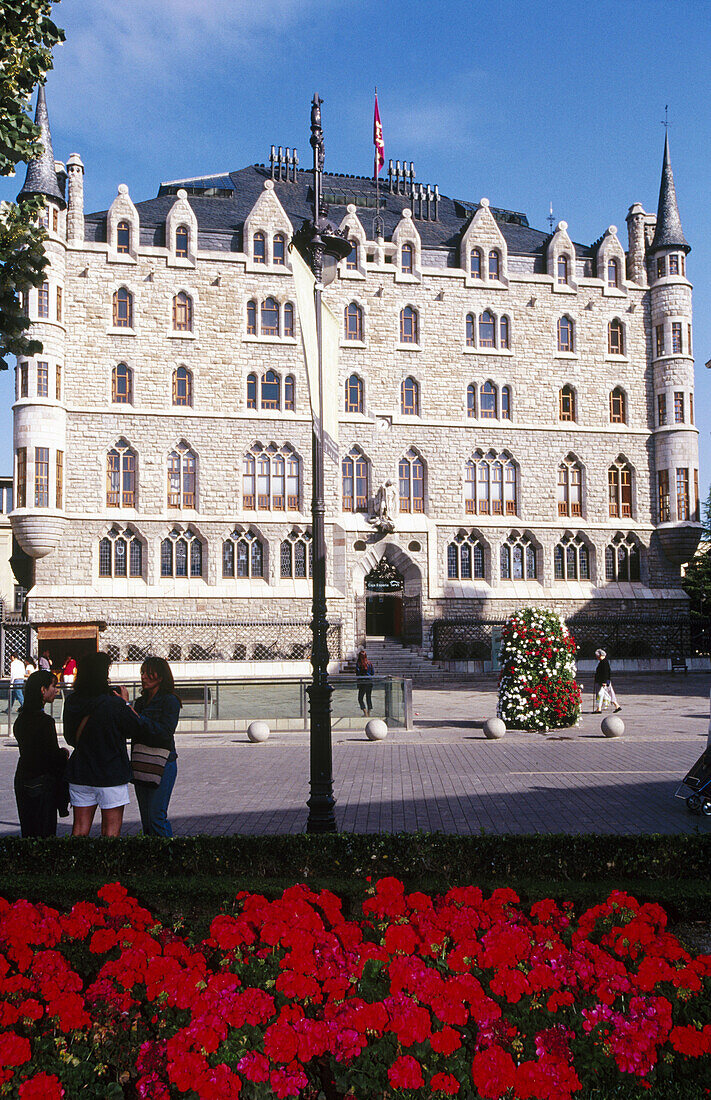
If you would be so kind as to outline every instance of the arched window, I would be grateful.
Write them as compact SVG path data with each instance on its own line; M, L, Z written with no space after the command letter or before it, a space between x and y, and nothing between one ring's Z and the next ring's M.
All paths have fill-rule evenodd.
M582 465L571 456L558 467L558 486L557 495L559 516L582 516Z
M112 403L126 403L131 404L133 400L133 371L124 363L120 363L112 368Z
M353 301L344 309L344 335L346 340L353 341L363 341L363 309Z
M192 299L186 292L182 291L173 297L173 329L176 331L192 331L193 325L193 304Z
M175 529L161 542L161 577L190 578L203 577L203 550L201 541L192 530L182 531Z
M100 540L99 549L98 576L103 577L129 577L134 578L143 576L143 547L141 541L132 530L128 528L121 530L117 527L113 527L105 537Z
M108 507L136 507L136 455L126 440L122 438L107 454L107 484L106 503Z
M358 447L351 450L344 458L342 462L342 508L344 512L366 512L368 507L368 467L367 460Z
M413 269L414 253L412 244L408 243L402 244L401 253L401 272L404 274L413 274Z
M640 547L633 537L618 533L607 546L605 552L605 576L607 581L616 581L635 582L640 580L640 566L641 558Z
M187 225L179 225L176 230L175 241L175 254L177 258L188 258L189 244L189 231Z
M557 262L557 281L558 285L567 285L569 281L569 270L568 257L565 255L559 255Z
M416 380L409 376L401 383L401 411L403 415L419 415L419 386Z
M479 322L479 348L491 348L495 347L496 325L495 319L492 313L487 310L480 315Z
M173 406L192 406L193 402L193 379L192 372L182 365L173 372L172 399Z
M247 377L247 409L257 409L257 377L256 373L250 373Z
M253 258L255 264L266 264L266 237L265 233L261 231L256 231L253 237Z
M272 257L274 265L282 266L285 265L285 259L286 239L283 233L276 233L273 239L273 248Z
M299 533L293 530L287 538L282 541L280 549L280 574L282 578L303 579L312 576L313 546L312 537L309 532Z
M407 306L400 312L400 342L404 344L409 343L417 344L419 341L419 323L418 312L412 306Z
M359 254L358 251L359 247L357 241L351 240L350 242L351 246L351 250L346 259L346 270L353 271L358 269Z
M517 465L506 451L498 455L492 450L485 455L478 450L467 463L465 470L465 509L468 514L493 515L517 515Z
M499 345L501 349L510 349L510 324L508 316L502 316L500 320L499 330L500 332L500 338Z
M477 392L478 388L476 383L471 383L467 388L467 413L468 417L476 417L477 413Z
M273 445L265 449L256 444L245 456L243 463L243 508L250 510L299 511L299 459L288 445L280 449Z
M283 336L286 338L293 338L294 334L294 307L292 302L286 302L283 309Z
M590 562L589 549L581 538L570 535L565 535L554 549L554 580L590 580Z
M447 573L448 579L466 580L471 579L483 579L485 575L484 568L484 548L473 532L467 536L461 531L447 547Z
M466 317L466 346L472 348L476 346L476 341L475 337L476 329L476 324L475 315L470 313Z
M567 316L563 316L557 322L558 352L564 352L573 353L575 349L574 344L574 325L572 320Z
M501 580L510 580L535 579L537 575L537 552L530 539L526 535L520 536L513 532L501 547L500 560Z
M565 384L559 392L559 420L569 422L575 422L576 418L575 397L575 393L571 385Z
M500 411L501 419L511 419L511 387L504 385L501 390L501 409Z
M169 508L185 508L196 509L196 503L197 457L185 443L181 444L169 453L167 467L167 504Z
M290 374L285 377L284 384L284 411L295 412L295 379L293 375Z
M246 330L248 335L257 335L257 304L255 300L250 300L247 304L247 326Z
M614 518L623 517L632 517L632 470L629 464L620 458L612 465L608 469L609 509L609 516Z
M113 323L114 327L122 327L133 328L133 296L129 290L125 287L121 287L113 294Z
M481 418L497 418L498 413L497 404L497 388L491 381L487 381L481 386L480 395L480 404L479 409Z
M348 413L363 413L364 409L364 388L362 379L357 374L353 374L346 379L345 388L345 411Z
M619 266L617 258L609 258L607 264L607 284L608 288L619 288Z
M626 423L626 407L625 394L621 387L615 387L610 394L610 422L623 424Z
M411 449L399 461L399 482L400 510L405 513L424 513L424 463L415 450Z
M501 258L498 250L492 250L489 252L488 265L489 278L493 280L498 280L500 277L500 266Z
M128 254L130 251L130 227L128 221L122 220L117 224L117 232L116 251L121 254Z
M608 324L608 353L616 355L624 355L624 332L622 323L617 317Z
M230 536L223 542L223 554L222 575L226 578L263 578L264 559L263 546L258 536L251 531L245 532L234 530Z
M279 336L279 306L276 300L272 297L268 297L262 302L261 309L261 334L264 336Z
M280 396L281 386L279 377L273 370L269 370L262 376L261 387L261 409L278 410L280 407Z
M470 274L473 279L482 279L482 251L478 248L473 248L470 253Z

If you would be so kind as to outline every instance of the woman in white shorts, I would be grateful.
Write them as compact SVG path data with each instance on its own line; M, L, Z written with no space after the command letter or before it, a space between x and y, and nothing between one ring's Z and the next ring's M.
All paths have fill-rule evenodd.
M108 678L110 659L106 653L98 652L79 660L74 690L65 702L63 718L65 739L74 749L66 768L74 817L72 836L85 836L89 834L97 807L101 810L101 831L103 836L119 837L122 825L124 808L129 802L129 781L131 772L126 740L137 734L141 722L128 705L128 693L125 688L111 689Z

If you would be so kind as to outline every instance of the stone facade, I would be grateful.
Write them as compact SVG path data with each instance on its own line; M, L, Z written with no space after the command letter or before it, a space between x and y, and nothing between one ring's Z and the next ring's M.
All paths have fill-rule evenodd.
M347 230L355 249L324 297L343 325L338 367L340 456L366 460L365 511L344 502L343 468L326 458L329 616L342 622L345 649L353 648L367 630L425 643L434 618L498 617L524 602L594 614L631 614L641 609L685 610L679 567L698 538L697 430L693 423L691 288L684 269L688 246L654 247L655 218L635 203L628 216L630 251L625 254L614 225L591 247L574 244L564 221L550 234L531 230L524 216L479 203L424 199L424 189L393 175L384 187L384 235L372 237L372 180L325 176L332 218ZM17 365L14 533L36 565L28 612L36 623L162 619L308 619L311 585L294 555L308 562L312 422L287 243L308 211L309 174L278 163L211 178L162 184L156 199L134 205L123 183L108 212L84 215L82 160L73 153L68 163L66 204L48 196L48 298L29 292L29 315L44 352ZM389 479L401 490L392 530L377 529L371 518L376 490ZM224 543L258 539L263 551L242 570L225 562ZM271 485L252 484L244 472L248 455L270 465ZM384 592L366 581L384 557L394 571L394 585Z

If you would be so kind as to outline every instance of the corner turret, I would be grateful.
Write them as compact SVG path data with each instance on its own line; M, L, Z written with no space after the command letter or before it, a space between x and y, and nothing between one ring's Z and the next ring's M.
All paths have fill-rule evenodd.
M665 139L663 165L659 196L656 226L654 237L649 252L670 248L682 249L688 254L691 249L684 236L682 228L678 209L673 174L670 161L668 137L668 133Z
M41 155L29 161L24 185L17 197L18 201L30 195L42 195L58 204L61 210L66 206L64 195L59 185L52 146L51 135L44 86L40 85L38 89L35 122L40 128L40 137L43 147Z

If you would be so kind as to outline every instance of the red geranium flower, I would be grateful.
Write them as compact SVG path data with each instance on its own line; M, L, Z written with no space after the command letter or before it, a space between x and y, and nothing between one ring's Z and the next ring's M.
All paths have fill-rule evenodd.
M41 1072L29 1078L20 1086L18 1094L21 1100L59 1100L66 1095L59 1079L55 1076Z
M421 1067L417 1059L409 1055L403 1055L397 1059L388 1070L388 1076L390 1083L394 1088L411 1089L418 1088L424 1085L424 1079Z
M474 1055L471 1071L474 1083L481 1096L489 1100L499 1100L514 1084L516 1077L516 1068L511 1056L498 1045L494 1045Z

